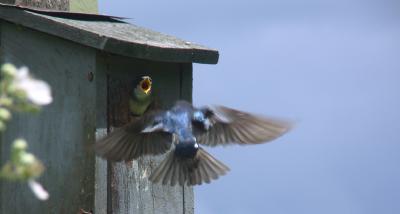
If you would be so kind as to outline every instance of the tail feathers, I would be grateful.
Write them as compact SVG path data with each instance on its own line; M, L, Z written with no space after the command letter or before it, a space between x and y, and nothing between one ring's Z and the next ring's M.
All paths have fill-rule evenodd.
M177 184L182 186L186 184L191 186L194 185L199 185L203 183L209 183L214 180L221 176L226 174L230 170L227 166L213 157L211 155L201 148L199 148L195 157L192 159L177 157L174 153L174 151L171 151L158 167L154 171L149 178L152 182L157 183L161 183L164 185L169 185L173 186Z

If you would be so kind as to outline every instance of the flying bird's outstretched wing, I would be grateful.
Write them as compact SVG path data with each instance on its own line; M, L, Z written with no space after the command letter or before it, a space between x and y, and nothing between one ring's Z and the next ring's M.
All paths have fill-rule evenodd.
M147 113L141 117L139 117L125 126L115 129L104 138L98 141L95 145L95 150L98 155L108 160L117 161L137 159L138 157L146 155L156 155L164 153L169 150L172 142L172 135L169 133L161 131L157 131L149 133L142 133L142 130L152 122L157 113L156 111L151 113Z
M202 109L206 117L210 121L210 126L208 127L203 126L197 122L193 122L196 135L197 142L204 145L211 146L234 144L234 143L242 145L249 144L257 144L271 141L289 131L292 126L291 123L261 116L259 116L244 112L222 106L215 106Z

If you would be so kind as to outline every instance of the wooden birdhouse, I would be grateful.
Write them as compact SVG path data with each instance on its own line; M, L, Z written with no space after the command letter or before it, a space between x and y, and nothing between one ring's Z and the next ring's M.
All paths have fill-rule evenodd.
M51 194L49 201L41 202L35 198L25 184L0 181L0 213L63 213L70 214L88 211L98 214L113 213L193 213L194 201L192 187L175 187L153 184L146 179L162 157L143 157L134 161L115 163L106 161L95 156L93 149L96 138L106 134L111 127L121 126L129 121L128 98L130 92L133 88L132 81L139 76L148 75L152 77L154 90L164 106L168 106L178 99L192 100L192 63L216 64L218 60L218 51L128 23L121 18L76 12L96 12L96 1L81 1L63 0L53 1L21 1L19 6L0 3L0 63L12 63L18 67L26 65L35 76L48 82L52 88L54 101L36 116L20 115L14 117L2 139L0 146L0 163L4 163L9 157L10 142L16 137L22 136L29 141L29 150L44 162L47 170L39 180ZM18 3L18 1L0 0L4 3ZM43 7L67 11L43 10ZM42 9L31 9L32 5Z

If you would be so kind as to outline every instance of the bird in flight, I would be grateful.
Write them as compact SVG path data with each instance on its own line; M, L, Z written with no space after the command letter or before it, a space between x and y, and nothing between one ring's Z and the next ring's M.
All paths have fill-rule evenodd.
M271 141L289 131L292 126L289 122L256 115L222 106L210 106L198 108L185 101L177 101L174 106L166 110L155 109L139 111L142 113L123 127L117 128L104 138L98 141L95 145L96 154L111 161L126 161L136 159L145 155L160 155L168 152L165 158L151 174L149 180L155 183L161 183L165 185L198 185L211 182L229 171L228 167L205 151L200 145L214 147L220 145L240 144L238 145L257 144ZM135 96L141 91L145 91L146 87L142 87L140 82Z

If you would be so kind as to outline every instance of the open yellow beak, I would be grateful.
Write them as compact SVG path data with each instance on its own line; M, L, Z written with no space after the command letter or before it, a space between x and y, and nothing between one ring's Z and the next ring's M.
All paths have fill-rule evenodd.
M140 82L140 87L145 94L147 94L151 93L152 83L152 81L150 77L146 76L142 78L144 79Z

